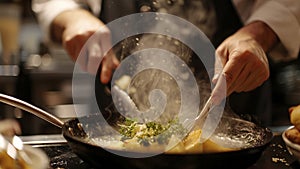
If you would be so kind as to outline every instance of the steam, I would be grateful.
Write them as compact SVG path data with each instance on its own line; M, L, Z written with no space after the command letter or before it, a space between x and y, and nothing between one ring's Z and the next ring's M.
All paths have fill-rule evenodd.
M157 0L153 2L153 7L159 12L171 14L185 19L193 24L206 34L207 37L210 38L212 37L216 30L216 15L214 10L213 5L211 0Z
M193 63L196 57L199 61L199 59L190 48L178 40L164 35L150 34L144 34L142 35L138 35L128 38L121 42L121 60L130 55L136 52L144 49L155 48L162 49L171 52L185 62L191 69L197 81L200 95L200 109L210 95L211 89L210 82L207 73L200 60L197 64ZM137 74L132 80L128 92L140 111L146 111L150 108L149 95L151 91L157 89L163 91L166 96L167 100L164 113L159 120L161 122L166 122L174 118L174 114L178 114L181 106L181 95L180 86L176 83L176 79L167 73L157 69L148 69ZM192 0L188 1L180 0L157 0L152 3L157 12L172 14L185 19L197 26L201 30L209 37L211 37L215 31L215 14L211 8L210 1L202 0ZM188 74L181 71L175 62L168 65L175 71L174 73L183 78L187 78ZM169 22L170 28L175 28L175 30L184 31L184 28L180 28L174 22ZM138 59L136 63L149 61L146 55ZM164 29L166 28L161 28L159 24L154 24L153 29ZM139 64L132 66L139 70Z

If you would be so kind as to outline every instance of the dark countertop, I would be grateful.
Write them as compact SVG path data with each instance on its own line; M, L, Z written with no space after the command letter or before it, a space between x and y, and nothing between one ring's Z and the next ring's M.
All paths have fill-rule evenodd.
M262 154L260 159L254 164L250 167L247 169L300 169L300 164L288 151L282 138L280 133L274 135L274 137L270 144L265 150Z
M274 137L257 162L248 168L246 169L300 169L300 163L291 155L289 153L281 136L281 132L274 132ZM49 169L62 169L60 168L69 169L95 169L87 163L80 159L77 155L73 153L70 147L66 143L62 143L56 144L58 143L43 145L34 145L34 147L38 147L42 149L48 156L50 160Z

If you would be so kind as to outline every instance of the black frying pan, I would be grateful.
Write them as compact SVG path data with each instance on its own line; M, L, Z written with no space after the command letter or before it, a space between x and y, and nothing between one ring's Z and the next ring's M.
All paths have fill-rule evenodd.
M203 168L207 169L216 168L236 168L241 169L246 168L255 162L259 158L263 151L271 140L273 136L271 131L269 129L257 126L258 129L263 131L262 136L263 140L255 146L236 151L218 153L196 154L162 154L155 156L144 158L129 158L116 155L105 150L98 146L88 143L89 139L87 134L85 134L79 124L78 126L79 121L85 120L92 121L96 117L84 117L82 120L74 119L65 123L63 127L63 134L71 148L79 157L97 167L112 167L112 166L131 169L133 168L146 169L164 169L168 168L177 169L181 169L186 168L190 169ZM100 124L95 121L94 126L89 126L92 128L97 128Z
M90 142L90 137L98 137L99 131L94 132L89 130L89 133L84 132L80 122L89 121L89 129L95 129L100 127L102 123L96 120L98 115L87 116L69 120L65 122L63 122L54 116L32 105L18 99L0 93L0 101L7 104L17 107L34 114L41 118L50 122L62 128L62 133L68 144L76 155L97 168L113 168L136 169L134 168L143 169L164 169L168 168L177 169L192 169L201 168L208 169L231 168L241 169L246 168L256 162L262 154L263 151L270 142L273 137L272 133L269 129L253 124L249 122L245 122L245 125L253 125L255 129L261 131L260 135L261 139L250 147L235 151L218 153L192 154L169 154L165 153L153 156L142 158L129 158L117 155L119 150L111 150L117 153L115 154L110 152L105 149ZM108 113L103 116L112 121L116 119ZM224 119L224 123L226 126L226 119Z

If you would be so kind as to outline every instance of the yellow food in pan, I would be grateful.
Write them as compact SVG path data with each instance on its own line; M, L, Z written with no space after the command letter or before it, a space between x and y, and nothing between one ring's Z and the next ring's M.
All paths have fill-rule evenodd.
M199 140L201 134L201 130L196 130L189 133L189 134L184 140L175 146L175 147L168 151L168 153L209 153L224 152L231 151L235 150L235 149L223 147L222 146L217 144L210 140L205 141L204 143L200 143Z

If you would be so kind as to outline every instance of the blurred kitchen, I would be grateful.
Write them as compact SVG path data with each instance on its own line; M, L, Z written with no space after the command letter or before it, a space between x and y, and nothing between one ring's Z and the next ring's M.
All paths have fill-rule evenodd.
M1 55L0 60L0 83L1 93L13 96L20 99L31 103L36 106L53 113L62 118L73 116L73 112L71 93L71 82L73 67L73 62L66 55L65 51L58 46L46 46L42 41L42 34L40 30L35 17L31 9L31 0L1 0L0 3L0 51ZM42 134L55 133L60 133L61 129L54 126L48 122L40 119L32 114L2 103L0 105L0 115L1 119L13 118L20 122L22 130L22 135Z
M1 40L0 51L1 55L0 76L0 85L1 93L11 95L28 102L52 113L61 118L66 118L73 117L72 96L71 92L72 78L72 74L74 63L60 46L46 46L42 40L42 35L36 19L32 12L30 0L0 0L0 26ZM273 93L273 109L272 126L289 125L288 107L292 106L300 103L300 62L299 59L291 62L276 64L271 62L271 78ZM48 122L44 121L29 113L1 103L0 112L1 119L12 118L16 119L20 122L22 130L22 135L57 133L62 131Z

